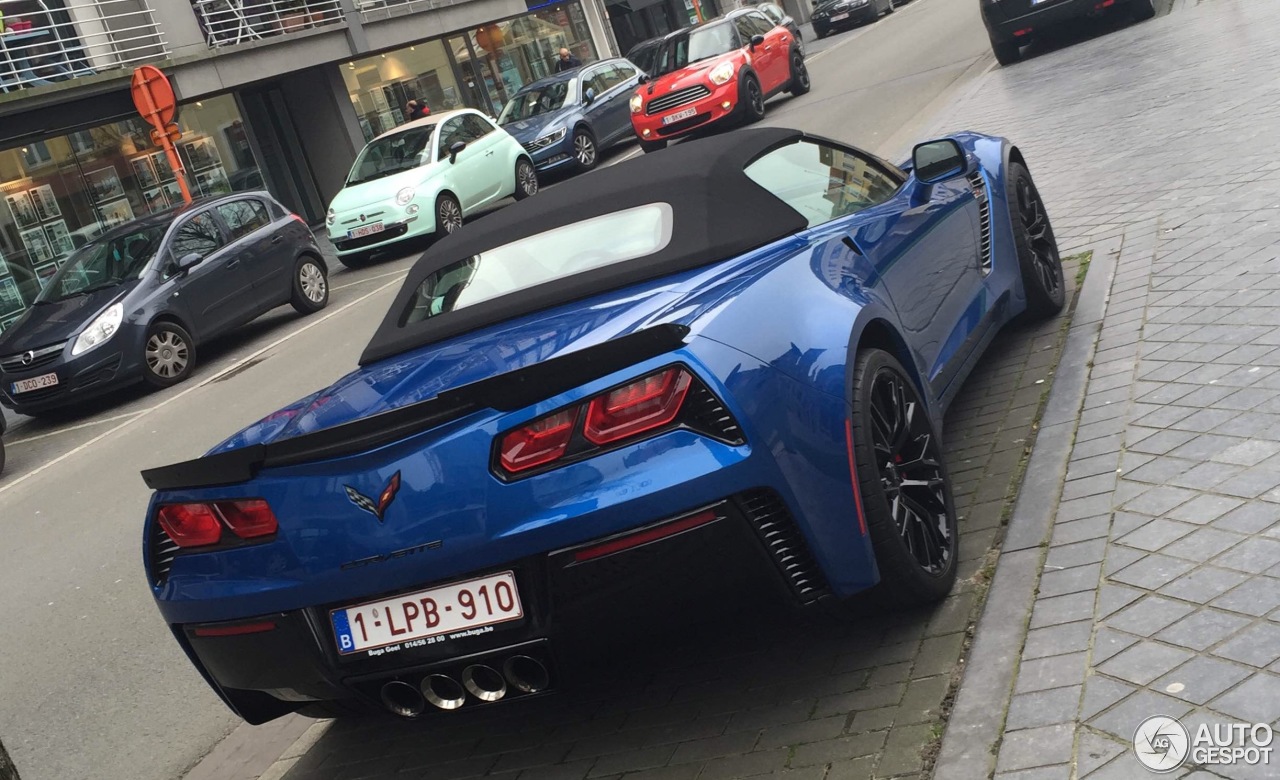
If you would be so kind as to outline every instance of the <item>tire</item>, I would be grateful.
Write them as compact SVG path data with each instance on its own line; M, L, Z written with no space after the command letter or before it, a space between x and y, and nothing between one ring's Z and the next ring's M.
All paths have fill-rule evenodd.
M170 321L162 321L153 324L149 329L144 343L142 364L144 381L152 387L161 388L172 386L187 379L193 371L197 358L195 344L189 333L178 324Z
M436 232L437 236L444 236L452 233L463 226L463 213L459 202L455 196L448 192L442 192L437 197L435 206Z
M522 157L517 160L515 168L516 187L513 196L516 201L523 200L536 194L539 188L536 169L528 158Z
M1065 300L1065 286L1060 256L1048 215L1027 169L1019 163L1014 162L1009 165L1006 177L1006 193L1009 204L1015 247L1027 302L1026 315L1029 319L1048 319L1062 310Z
M324 308L329 301L329 287L327 279L327 269L322 261L310 256L303 256L296 263L293 275L292 292L290 302L294 309L304 315L312 314Z
M746 125L755 123L764 117L765 113L764 103L765 99L760 83L754 75L746 74L740 84L739 95L742 124Z
M599 157L599 150L592 134L584 128L580 128L574 131L573 142L574 154L579 170L584 172L593 169L597 165Z
M649 141L641 140L640 145L643 152L647 154L665 149L668 143L667 140L663 140Z
M1129 11L1130 15L1134 21L1139 22L1148 20L1154 17L1156 13L1154 4L1154 0L1132 0L1129 7Z
M1003 66L1014 64L1020 60L1020 45L1015 41L995 41L994 38L991 42L992 49L999 64Z
M811 89L811 84L810 77L802 56L797 54L792 57L791 78L791 82L789 88L790 93L794 96L800 96L808 93Z
M353 253L343 256L338 256L337 259L343 266L349 269L357 269L367 266L371 257L370 253Z
M938 434L913 382L896 358L881 349L864 349L857 354L853 373L852 438L858 483L866 524L880 572L880 582L864 596L878 607L911 607L939 601L948 595L956 579L958 552L957 520L950 482Z

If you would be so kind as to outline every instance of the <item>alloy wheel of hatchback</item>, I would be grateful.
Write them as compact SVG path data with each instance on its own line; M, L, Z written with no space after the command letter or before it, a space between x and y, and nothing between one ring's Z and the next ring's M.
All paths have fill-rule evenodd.
M445 234L451 234L463 226L463 216L461 206L453 196L447 193L442 193L437 199L436 209L437 225L437 230Z
M531 162L522 157L516 164L516 186L514 198L520 200L530 197L536 194L539 188L539 184L537 179L536 170Z
M164 322L152 327L144 346L144 377L148 383L158 387L165 387L178 383L188 376L195 362L195 351L190 335L182 328L172 323Z
M299 275L300 284L306 297L314 303L321 303L325 298L327 286L324 276L316 265L311 262L307 262L302 265Z
M744 122L749 123L757 121L763 117L765 112L763 92L757 79L749 75L744 81L743 87L746 92L746 99L742 102L746 113Z
M573 138L574 155L581 169L590 169L594 167L598 158L597 148L593 139L590 134L583 130L577 130Z

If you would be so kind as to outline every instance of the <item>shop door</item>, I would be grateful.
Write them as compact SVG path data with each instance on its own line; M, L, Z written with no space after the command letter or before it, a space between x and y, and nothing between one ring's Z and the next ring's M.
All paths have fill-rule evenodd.
M461 80L465 104L495 117L500 113L504 105L496 92L496 85L492 85L492 76L488 66L476 57L474 50L466 36L455 36L448 39L448 48L453 54Z
M282 90L278 86L272 85L260 89L244 91L241 95L245 118L252 129L261 151L262 168L268 191L287 208L303 217L311 224L320 223L324 218L326 206L310 173L302 142L295 128Z

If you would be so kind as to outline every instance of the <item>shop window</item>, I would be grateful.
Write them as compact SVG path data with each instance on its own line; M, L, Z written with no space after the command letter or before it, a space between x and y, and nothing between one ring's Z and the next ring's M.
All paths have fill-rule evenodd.
M217 210L226 225L232 241L248 235L270 224L270 218L266 207L260 200L238 200L229 203L218 205Z

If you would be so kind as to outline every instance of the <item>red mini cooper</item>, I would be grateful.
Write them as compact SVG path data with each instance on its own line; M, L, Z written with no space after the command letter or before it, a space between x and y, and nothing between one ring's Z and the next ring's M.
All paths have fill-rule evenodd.
M764 116L766 99L786 89L796 96L809 92L810 80L798 42L788 29L776 25L757 10L741 11L671 34L653 60L653 71L632 96L630 103L632 125L646 153L664 148L668 140L727 119L750 123Z

